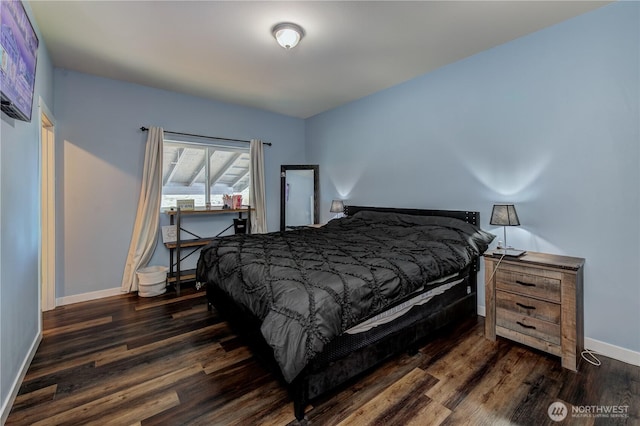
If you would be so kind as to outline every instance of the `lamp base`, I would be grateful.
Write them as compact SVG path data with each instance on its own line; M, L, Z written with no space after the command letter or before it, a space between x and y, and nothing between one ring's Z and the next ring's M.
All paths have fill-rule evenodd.
M502 255L512 257L519 257L527 253L525 252L527 251L517 249L509 248L498 248L492 253L495 255Z

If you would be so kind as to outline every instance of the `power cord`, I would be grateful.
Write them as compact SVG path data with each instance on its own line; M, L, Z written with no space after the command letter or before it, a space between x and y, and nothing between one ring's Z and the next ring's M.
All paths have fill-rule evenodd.
M599 366L601 365L601 361L596 357L596 353L593 351L588 349L584 349L581 353L582 358L586 361L595 366ZM590 357L591 359L587 358Z
M501 262L504 258L506 255L506 253L503 253L493 269L492 273L488 279L487 282L490 282L495 274Z

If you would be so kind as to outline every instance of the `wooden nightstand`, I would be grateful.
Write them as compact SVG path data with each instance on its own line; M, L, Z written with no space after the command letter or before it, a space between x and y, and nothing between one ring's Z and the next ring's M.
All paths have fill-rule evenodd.
M586 259L533 252L528 252L519 258L505 257L499 263L500 257L489 252L484 255L485 263L485 298L486 304L485 333L486 339L495 340L498 335L549 353L561 357L563 367L577 372L577 361L583 348L583 266Z

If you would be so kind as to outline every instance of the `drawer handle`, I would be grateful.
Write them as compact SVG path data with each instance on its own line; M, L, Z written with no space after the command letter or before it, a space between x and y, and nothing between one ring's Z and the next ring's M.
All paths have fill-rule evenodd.
M516 302L516 306L517 305L525 309L535 310L536 308L537 307L525 305L518 302Z
M529 329L536 329L536 327L535 326L527 325L519 321L517 321L517 325L518 324L523 327Z
M530 287L534 287L537 285L530 283L525 282L518 280L515 281L515 282L520 285Z

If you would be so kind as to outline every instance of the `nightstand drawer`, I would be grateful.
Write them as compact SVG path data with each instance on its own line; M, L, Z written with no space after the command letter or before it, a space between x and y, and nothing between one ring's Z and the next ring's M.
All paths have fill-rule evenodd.
M535 268L521 268L527 272L514 269L499 268L496 272L496 289L503 290L520 294L539 298L556 302L560 302L561 298L560 285L561 281L557 278L543 275L533 274L530 272L536 272Z
M510 311L520 315L523 315L560 325L561 311L559 304L536 299L508 292L500 291L496 291L496 308Z
M509 329L521 334L531 336L545 341L555 345L561 345L561 330L559 324L553 323L536 318L520 314L504 309L496 308L496 326L503 327Z

